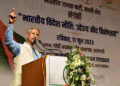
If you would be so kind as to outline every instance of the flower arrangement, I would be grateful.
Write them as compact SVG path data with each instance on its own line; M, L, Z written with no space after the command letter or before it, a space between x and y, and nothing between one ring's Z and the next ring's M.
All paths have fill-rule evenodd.
M90 86L91 82L93 85L95 82L90 72L89 68L91 67L91 63L89 62L88 61L87 57L81 53L83 52L79 51L81 50L79 49L74 46L73 46L71 50L71 52L66 54L67 56L67 60L66 64L67 63L65 67L65 68L67 71L67 80L66 78L67 82L65 81L68 85L71 86ZM63 79L65 80L65 78Z

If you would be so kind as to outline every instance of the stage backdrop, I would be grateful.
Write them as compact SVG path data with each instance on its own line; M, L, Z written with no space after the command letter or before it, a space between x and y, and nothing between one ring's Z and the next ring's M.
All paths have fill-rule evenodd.
M14 23L15 27L14 31L20 35L24 37L25 37L26 30L31 27L38 27L40 30L40 35L39 40L41 40L44 46L44 47L52 49L58 49L63 52L63 54L70 51L69 50L72 45L77 45L76 46L81 48L82 52L89 57L90 60L93 64L93 68L92 66L91 70L96 82L94 86L120 86L120 82L119 80L120 76L120 72L119 68L120 64L120 14L120 1L118 0L0 0L0 19L6 26L8 23L8 16L14 6L17 17L17 21ZM1 81L0 86L9 86L12 79L12 73L8 70L10 70L8 63L8 61L5 55L4 56L2 50L3 48L1 42L0 44L0 81ZM38 45L43 49L44 49L40 44L39 42ZM59 53L61 52L57 51L57 50L53 52ZM1 27L0 30L2 30Z

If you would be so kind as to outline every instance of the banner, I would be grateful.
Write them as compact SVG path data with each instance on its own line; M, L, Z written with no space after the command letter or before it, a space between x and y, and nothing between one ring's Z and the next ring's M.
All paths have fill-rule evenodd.
M118 70L120 64L119 60L120 52L119 54L120 49L120 45L119 47L120 41L120 16L119 18L120 12L120 1L118 0L74 0L76 1L70 0L18 0L0 0L0 19L6 26L8 23L8 16L10 12L11 12L13 7L15 8L15 12L17 16L17 20L14 25L15 25L14 31L18 34L23 37L25 37L25 34L28 28L34 27L38 27L40 30L40 35L39 40L41 40L43 44L43 48L39 42L37 42L40 47L40 48L44 49L44 47L51 49L58 49L58 50L54 50L55 53L60 53L59 50L64 54L67 53L72 46L75 45L80 48L81 48L81 50L89 59L92 62L93 66L91 70L96 82L94 86L119 86L120 84L118 80L120 76L120 70ZM0 61L1 65L4 65L3 68L7 67L8 69L5 69L7 75L8 74L9 74L11 78L6 78L5 76L5 80L7 80L11 81L12 76L12 72L8 73L8 70L10 66L6 63L10 62L8 61L8 57L4 57L2 54L4 51L2 47L1 48L0 57ZM0 66L0 77L1 82L4 81L1 77L3 77L3 72L1 70L3 70ZM6 84L0 82L0 86L9 86L10 82ZM3 59L7 65L5 65L2 62ZM36 47L39 51L44 53L45 52L41 51ZM52 53L49 50L48 53ZM0 30L2 30L1 27Z

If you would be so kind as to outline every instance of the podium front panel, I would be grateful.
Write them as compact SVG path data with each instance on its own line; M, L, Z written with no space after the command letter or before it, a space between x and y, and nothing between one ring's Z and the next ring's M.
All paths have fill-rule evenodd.
M43 73L41 72L43 72L42 67L43 58L41 58L37 60L27 64L22 67L22 86L44 86L44 84Z

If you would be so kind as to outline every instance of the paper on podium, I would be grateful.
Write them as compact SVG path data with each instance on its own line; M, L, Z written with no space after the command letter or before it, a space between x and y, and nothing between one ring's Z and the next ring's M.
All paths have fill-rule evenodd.
M67 58L62 56L48 56L46 60L46 86L63 86L61 85L65 84L63 77L63 71L66 64L66 62Z

